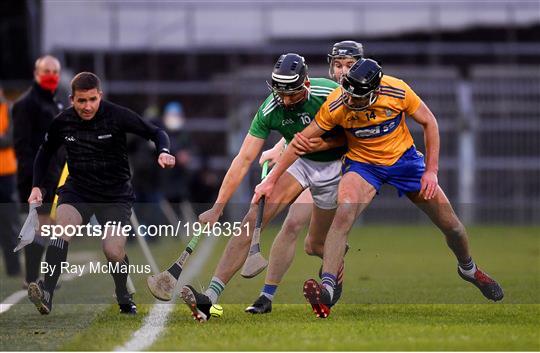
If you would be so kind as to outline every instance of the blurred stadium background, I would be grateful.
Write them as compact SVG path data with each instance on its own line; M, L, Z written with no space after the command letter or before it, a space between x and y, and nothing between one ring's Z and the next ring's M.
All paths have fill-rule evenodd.
M380 61L385 72L402 78L412 86L432 109L439 121L442 140L440 182L466 223L532 224L540 221L540 5L537 1L437 1L405 2L335 1L329 2L241 1L96 1L27 0L23 1L3 1L0 5L1 27L0 77L7 97L13 101L31 82L34 59L45 52L59 57L63 65L61 100L67 100L68 84L73 74L85 70L94 72L102 78L107 98L154 119L160 119L168 102L178 102L186 118L179 144L186 152L185 189L173 201L189 198L195 203L212 202L221 177L238 149L258 105L268 93L265 82L276 58L282 52L298 52L306 57L312 77L327 77L326 55L334 42L349 39L364 43L366 55ZM396 199L394 190L384 190L362 218L366 222L421 222L426 218L406 201ZM252 176L236 195L235 202L246 203L257 179L258 167L254 165ZM423 139L418 125L410 123L418 146L422 149ZM268 145L278 140L274 135ZM240 211L230 217L240 217Z

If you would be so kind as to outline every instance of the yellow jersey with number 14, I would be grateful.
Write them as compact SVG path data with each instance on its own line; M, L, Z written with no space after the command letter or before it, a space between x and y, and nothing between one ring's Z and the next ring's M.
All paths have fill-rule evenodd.
M339 125L344 128L348 145L347 157L353 160L376 165L391 166L401 157L404 152L414 144L413 140L405 121L406 115L413 115L421 104L421 100L416 94L404 81L388 75L383 75L378 93L378 97L374 104L361 111L355 111L348 108L343 104L341 87L331 93L316 115L315 120L320 128L327 131Z

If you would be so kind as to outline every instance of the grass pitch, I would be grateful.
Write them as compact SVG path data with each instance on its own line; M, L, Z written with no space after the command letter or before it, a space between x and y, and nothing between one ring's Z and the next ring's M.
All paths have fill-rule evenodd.
M540 229L536 227L470 227L471 248L477 264L500 282L506 293L502 303L489 303L477 289L457 276L455 260L437 229L433 227L368 226L355 228L348 239L351 249L346 258L345 284L343 297L328 319L316 319L302 295L302 284L305 279L316 276L321 260L305 255L299 240L296 259L277 292L272 313L268 315L248 315L242 310L256 299L264 281L264 273L249 281L237 276L227 287L220 301L224 308L224 317L201 324L193 321L185 305L176 305L163 332L149 350L527 350L540 351L540 237ZM42 317L26 299L0 316L0 350L110 350L125 343L142 323L153 302L146 288L144 275L133 276L138 292L136 296L140 314L136 317L119 316L112 297L113 285L109 275L89 275L63 285L57 293L52 315ZM162 269L176 258L182 248L178 240L164 239L150 246ZM225 243L224 239L215 247L213 254L192 284L196 287L207 286ZM2 299L19 288L21 280L2 277L0 291ZM97 241L84 241L70 246L70 253L81 249L92 250L103 260ZM267 254L277 228L270 228L263 233L263 251ZM133 245L128 249L131 263L145 263L137 246ZM81 304L59 304L73 302L74 296Z

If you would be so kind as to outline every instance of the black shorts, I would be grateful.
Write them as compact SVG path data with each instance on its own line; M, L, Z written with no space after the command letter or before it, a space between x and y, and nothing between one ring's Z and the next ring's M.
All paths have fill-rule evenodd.
M82 225L87 224L92 216L95 215L99 224L103 226L109 221L113 222L114 220L118 225L120 221L122 225L130 224L130 220L132 209L132 202L128 200L123 200L107 202L100 201L96 202L82 195L68 185L65 185L58 189L59 198L58 205L64 204L68 204L76 208L82 218Z

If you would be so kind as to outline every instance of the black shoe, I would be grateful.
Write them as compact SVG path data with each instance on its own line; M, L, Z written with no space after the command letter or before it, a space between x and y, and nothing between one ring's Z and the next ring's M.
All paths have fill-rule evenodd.
M261 314L270 313L272 310L272 301L265 296L266 295L261 295L253 304L245 309L245 313L246 312L254 314Z
M330 294L325 287L321 285L313 279L308 279L310 280L305 281L303 288L303 293L308 302L310 303L314 312L318 318L325 318L330 315L331 307L331 303Z
M470 277L463 274L458 265L458 273L461 278L468 282L472 283L478 288L479 288L483 295L487 298L494 301L499 301L503 299L504 295L502 288L500 287L498 283L477 267L476 271L473 278Z
M29 283L25 280L23 280L22 288L23 290L27 290L29 286ZM56 290L60 288L61 288L61 282L60 277L55 287L55 291ZM36 279L35 281L31 281L30 283L34 282L42 281L43 280Z
M135 303L133 300L133 296L130 294L125 294L125 295L118 297L117 295L117 299L120 310L120 314L128 314L133 315L137 314L137 308Z
M182 298L192 312L192 317L200 322L203 322L209 320L211 316L210 314L210 310L212 303L209 297L202 293L197 292L191 285L187 285L182 288L181 293Z
M50 293L43 288L43 283L40 279L38 282L31 282L28 286L28 297L32 303L36 306L37 310L43 315L47 315L51 312L52 308L52 297Z

